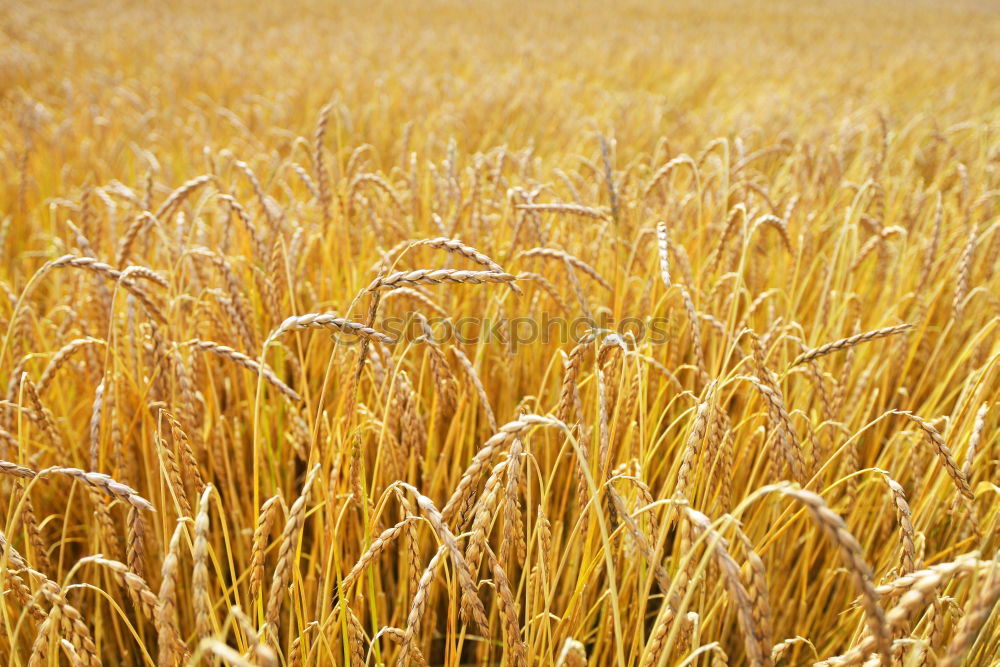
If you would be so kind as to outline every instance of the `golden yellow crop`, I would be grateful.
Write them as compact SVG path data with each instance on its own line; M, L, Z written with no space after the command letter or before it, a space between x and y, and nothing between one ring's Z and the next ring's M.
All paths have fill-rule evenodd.
M0 2L0 554L0 666L102 665L611 665L619 667L706 665L1000 665L1000 12L992 2L459 2L187 0L95 2Z

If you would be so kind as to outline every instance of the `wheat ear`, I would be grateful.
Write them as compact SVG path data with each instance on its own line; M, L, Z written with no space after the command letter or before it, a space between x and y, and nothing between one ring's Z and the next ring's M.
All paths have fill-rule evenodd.
M297 548L298 539L305 519L306 507L311 489L320 469L320 465L316 464L307 475L301 493L289 510L287 519L282 534L277 563L269 592L265 616L266 622L273 632L279 616L283 597L291 578L291 572Z
M800 364L807 363L823 356L861 344L907 331L913 328L913 324L903 324L856 334L849 337L828 343L801 353L788 367L793 367Z

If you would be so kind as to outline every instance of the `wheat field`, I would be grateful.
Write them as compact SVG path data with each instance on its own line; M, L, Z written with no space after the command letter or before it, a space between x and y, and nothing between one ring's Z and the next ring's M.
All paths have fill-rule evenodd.
M539 665L639 667L697 665L1000 665L1000 10L994 2L569 2L209 1L7 2L0 2L0 567L0 665L32 665Z

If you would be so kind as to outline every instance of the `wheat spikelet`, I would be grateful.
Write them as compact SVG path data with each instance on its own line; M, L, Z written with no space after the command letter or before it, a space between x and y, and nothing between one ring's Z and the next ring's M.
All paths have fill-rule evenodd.
M108 475L102 473L90 472L75 468L68 468L55 466L41 470L36 475L42 478L55 475L68 477L100 490L112 497L122 500L137 509L155 511L153 505L134 490L126 485L116 481Z
M425 239L411 243L408 247L424 246L442 250L461 256L479 265L486 267L489 271L497 273L505 273L503 268L499 264L483 253L459 240L445 237ZM509 282L508 285L512 291L519 295L523 294L521 290L514 282Z
M119 271L104 263L100 262L93 258L70 255L65 255L47 264L48 268L74 267L92 271L109 279L115 281L136 298L152 318L160 322L166 322L167 318L159 307L145 290L132 280L130 276L146 277L157 276L156 283L166 285L166 280L149 270L125 273L129 270Z
M754 665L770 665L770 647L762 645L762 640L767 634L764 628L757 626L753 604L740 576L739 567L729 554L725 540L713 529L707 516L682 504L683 511L697 532L706 536L707 543L722 574L727 589L736 604L737 614L744 639L744 646L749 662Z
M230 261L220 252L202 248L195 248L190 251L191 255L206 258L211 262L222 277L225 283L227 296L231 305L233 323L245 347L249 349L257 349L257 337L253 325L254 321L251 308L244 293L241 282L237 276Z
M39 622L43 621L47 615L38 605L28 585L20 573L28 571L28 565L20 553L9 544L4 533L0 530L0 562L3 566L2 570L9 582L9 586L18 602Z
M362 476L362 458L360 436L356 436L351 451L349 474L351 494L351 501L358 510L359 518L363 518L366 510L365 505L367 504L370 508L370 499L365 492Z
M321 196L319 191L313 180L305 169L299 164L291 161L288 166L300 179L314 199L320 202Z
M518 238L518 232L525 220L529 220L532 225L535 237L540 243L545 244L548 242L548 235L542 223L541 216L535 211L529 210L525 210L522 216L518 217L517 222L517 227L514 232L513 236L514 240ZM535 199L541 192L541 188L534 188L530 192L519 186L516 186L507 190L507 197L513 205L519 198L523 204L530 204L535 203Z
M402 240L387 250L382 250L380 246L377 251L380 256L380 260L372 265L368 268L368 273L375 273L389 269L393 263L393 259L402 252L420 244L422 240Z
M326 127L330 117L330 113L333 109L333 102L322 108L319 113L319 120L316 125L316 132L313 142L313 168L316 172L316 185L319 192L319 200L323 210L323 222L328 225L333 218L331 211L332 205L329 180L326 171L326 165L323 158L323 141L326 137Z
M525 526L518 492L526 483L526 474L522 468L521 456L524 451L523 444L519 439L515 439L512 443L508 453L507 482L505 490L505 526L504 541L512 540L517 550L517 558L520 563L524 562L527 556L527 541L525 535ZM508 568L514 569L508 558ZM501 542L501 551L505 551L503 542ZM505 549L510 549L509 543Z
M239 606L232 606L229 610L230 616L234 619L242 634L248 646L243 655L245 658L254 660L262 667L277 667L277 657L274 652L269 646L260 643L258 634L252 622Z
M162 457L167 479L167 483L171 493L177 503L180 516L193 517L193 512L185 489L184 478L176 454L166 445L164 439L157 437L158 450Z
M0 474L2 474L18 478L27 479L31 479L35 477L37 473L33 470L24 466L20 466L14 463L6 461L0 461Z
M875 587L875 594L880 597L891 599L901 596L910 591L921 580L932 576L939 582L969 575L980 569L992 567L993 561L979 560L976 554L963 554L951 561L930 566L899 577L885 584Z
M1000 600L1000 565L994 564L984 582L982 582L979 594L966 612L955 636L944 655L937 664L943 667L958 667L962 664L965 656L976 641L977 637L981 630L985 626Z
M710 462L711 478L712 486L718 490L718 499L723 509L728 509L731 504L732 490L734 438L729 417L719 401L715 401L708 429L708 437L707 456Z
M573 407L573 397L581 369L584 354L590 349L592 339L587 337L572 348L563 365L564 372L559 402L554 412L558 420L565 423L571 423L571 411Z
M212 632L212 605L209 593L209 574L208 567L209 553L208 535L210 526L209 517L210 502L214 488L210 483L201 494L195 519L195 533L193 550L194 562L192 581L197 637L206 639Z
M94 517L99 529L99 544L101 544L101 552L109 554L113 560L121 560L121 545L110 509L105 500L105 496L95 487L86 487L89 500L94 509Z
M294 402L302 402L302 397L279 379L272 369L265 365L261 365L256 361L230 347L213 342L199 339L190 339L183 344L211 353L228 360L255 373L260 373L265 380Z
M706 434L710 405L708 401L699 403L693 425L686 442L683 456L677 476L676 492L686 497L690 495L688 491L691 472L699 453ZM711 395L711 388L706 394Z
M977 237L977 231L975 225L971 225L968 239L965 245L960 259L955 291L952 304L953 318L956 323L960 321L964 310L966 297L968 293L970 277Z
M0 400L0 407L12 411L22 413L33 423L39 426L44 432L45 424L45 414L27 406L20 405L16 402L8 400ZM17 438L8 431L5 432L10 436L5 439L8 445L13 448L17 448ZM16 383L18 387L21 384Z
M896 481L891 478L887 472L883 472L882 476L890 490L892 501L895 509L897 520L900 526L900 544L901 548L899 572L902 576L912 572L916 569L915 533L912 523L912 514L905 497L904 489Z
M737 525L736 534L743 546L748 565L748 577L747 592L751 602L754 622L753 627L765 664L770 659L773 664L773 646L770 604L769 600L765 566L758 554L754 551L752 542Z
M302 667L302 648L301 643L304 633L295 637L290 646L287 658L287 665L290 667Z
M661 221L657 225L656 229L658 245L658 250L660 265L660 274L665 287L669 288L671 284L669 257L669 235L668 228L665 222Z
M45 572L49 572L52 568L48 552L48 544L42 533L37 517L33 502L27 492L27 487L20 481L15 484L15 492L10 500L13 507L20 503L20 518L30 543L33 557L39 568Z
M714 272L718 267L725 254L726 246L728 241L736 231L740 222L746 223L748 214L744 203L740 203L733 208L714 248L708 264L710 272Z
M386 344L394 344L395 340L367 326L338 317L331 313L315 313L289 317L282 322L277 329L272 332L267 339L268 344L281 336L291 331L312 328L323 328L334 329L341 332L355 335L363 339L371 339Z
M930 240L925 250L921 266L919 277L917 284L917 292L921 292L926 286L932 274L934 266L934 262L939 247L942 229L943 211L943 200L941 192L937 191L935 194L935 211Z
M481 406L491 432L495 432L497 428L496 420L486 391L472 363L459 347L453 346L451 350L461 365L476 391L479 397Z
M55 376L58 371L65 366L73 355L78 351L90 345L106 345L106 341L97 338L89 337L85 337L72 340L57 351L50 360L36 384L36 388L39 395L44 395Z
M376 174L370 173L363 173L352 178L348 186L346 198L349 203L353 204L362 185L366 184L370 184L387 195L395 208L400 213L405 212L406 208L399 196L388 182L382 177Z
M170 425L172 440L179 451L185 474L189 476L198 493L202 493L206 486L189 438L178 420L169 412L165 410L160 410L160 414Z
M47 667L51 664L50 657L50 651L53 638L52 636L53 630L59 624L59 607L53 606L49 613L44 615L44 618L37 628L35 640L33 641L30 654L28 658L28 667Z
M418 539L416 522L412 521L407 524L406 533L407 584L409 593L415 593L417 589L421 570L421 551ZM413 507L403 490L397 487L392 490L400 505L401 517L405 519L413 517Z
M299 535L304 523L306 506L312 486L320 470L319 463L311 469L306 477L301 493L289 509L288 516L283 531L277 558L277 562L268 596L265 617L268 627L275 628L280 612L282 599L291 577L291 570L296 552Z
M803 461L800 442L796 434L782 397L776 385L754 378L746 377L745 379L752 383L765 400L771 421L776 425L779 433L782 451L792 471L793 478L801 483L805 483L806 479L805 465ZM779 474L776 469L774 474Z
M234 667L256 667L256 665L245 657L241 652L214 638L205 638L199 645L199 651L207 657L214 656L219 662Z
M147 211L143 211L137 215L126 228L119 241L115 258L115 266L123 268L127 263L133 247L140 233L144 231L157 222L153 215Z
M132 283L131 278L142 278L163 288L168 288L169 286L167 279L151 269L144 266L132 265L124 268L121 272L118 280L123 283Z
M662 594L667 595L670 591L670 578L665 569L660 565L652 547L636 521L631 515L620 495L613 487L608 486L608 495L617 515L622 521L634 541L639 551L653 569L654 577ZM674 592L669 599L669 603L672 609L676 610L679 605L679 596Z
M158 646L159 644L158 663L159 667L167 667L175 664L175 660L185 652L184 646L181 640L177 617L177 594L176 590L180 540L184 527L183 523L178 522L170 540L161 568L161 583L157 595L157 616L160 621Z
M594 321L594 316L587 297L583 290L582 286L571 263L564 256L563 263L573 291L581 308L581 312L584 314L588 321Z
M417 270L396 272L383 277L376 278L368 287L368 291L391 290L401 286L424 284L472 284L495 283L510 283L517 279L512 274L489 271L481 271L446 269L419 269Z
M896 633L905 632L912 618L937 599L935 592L942 582L943 574L933 569L913 574L913 584L900 598L898 603L885 615L887 624L890 630ZM816 667L838 667L860 663L878 643L878 638L867 636L848 652L840 656L836 656L820 662L814 663ZM994 586L994 591L1000 594L1000 586Z
M433 379L439 395L440 402L439 406L442 416L446 419L452 416L457 405L458 400L456 380L442 350L428 338L426 344Z
M853 273L863 264L865 259L877 248L883 253L886 244L886 240L882 233L877 233L866 241L857 252L855 259L848 270Z
M91 468L98 468L100 459L101 431L102 411L104 403L104 394L106 378L102 378L95 391L94 401L92 407L89 428L90 442L89 463Z
M267 219L269 226L272 231L277 229L278 221L273 214L269 205L268 198L258 178L252 169L247 163L240 160L234 160L234 163L239 170L243 172L247 179L250 183L262 212Z
M427 441L427 427L418 412L415 392L405 372L400 372L397 378L397 384L400 404L402 413L400 419L402 427L402 446L408 456L414 456L419 459L423 457Z
M482 445L465 471L441 513L446 522L451 523L455 513L467 502L479 480L481 473L501 446L511 438L520 435L525 431L535 426L550 426L565 429L566 425L559 420L532 414L527 414L504 425ZM458 525L463 525L468 516L463 512Z
M282 508L280 495L276 494L267 500L261 505L252 541L250 565L249 594L251 600L256 600L260 591L264 573L264 559L268 538Z
M503 269L499 264L483 253L459 240L444 237L429 239L424 239L410 243L407 247L423 246L441 250L458 255L486 268L491 272L504 273Z
M54 417L50 410L43 405L34 384L30 379L26 373L22 373L20 383L26 397L34 413L39 416L38 422L42 430L53 445L60 446L63 442L56 426Z
M643 200L647 199L652 191L661 181L665 179L674 168L681 165L685 165L689 166L696 181L699 179L698 171L698 167L694 160L689 155L683 154L670 160L662 166L654 173L649 182L643 190L641 197Z
M574 256L564 251L553 248L538 247L521 252L520 256L524 258L544 258L564 262L576 269L578 269L603 287L609 291L614 291L610 283L597 272L593 267Z
M59 608L60 622L63 632L70 635L72 644L79 655L80 663L86 667L100 667L102 663L98 655L92 636L79 611L69 603L59 585L49 580L44 580L40 585L40 590L51 606Z
M777 231L784 247L790 255L794 257L795 253L788 233L787 222L778 216L767 214L760 216L754 220L748 235L752 237L755 231L762 226L771 227Z
M906 418L916 425L925 435L927 440L932 446L961 495L967 502L971 510L975 508L973 504L975 497L964 474L955 461L941 434L927 421L909 411L891 410L889 414L897 414Z
M478 571L481 559L487 548L487 542L489 531L498 510L499 493L504 474L509 462L504 458L492 469L476 502L474 516L471 529L469 533L468 544L465 557L470 566L470 571L474 579Z
M228 209L231 213L235 213L247 231L253 243L254 255L258 260L263 261L268 257L268 253L266 249L266 245L258 230L252 221L248 212L238 203L234 197L224 194L219 194L215 196L221 201L226 202ZM244 165L244 163L237 161L236 165Z
M608 213L600 209L575 204L557 203L530 203L515 205L515 209L536 212L549 212L562 213L600 220L610 221L613 217Z
M407 624L401 644L396 663L396 667L408 667L410 652L416 653L415 638L420 631L420 626L428 605L429 591L438 567L448 550L447 545L441 545L422 573L407 616Z
M689 292L687 288L681 285L681 292L684 305L691 327L692 345L694 349L698 370L703 381L707 381L707 370L698 315Z
M789 487L775 487L774 490L797 500L803 504L816 522L820 526L837 548L843 562L861 596L861 604L866 614L872 643L879 654L881 663L886 666L891 663L891 638L886 613L878 601L878 595L872 581L872 571L865 559L860 545L848 529L842 518L829 509L822 497L814 493Z
M143 614L148 620L153 621L158 629L160 626L159 613L158 609L159 603L157 596L142 577L133 571L125 563L100 557L90 557L87 559L83 559L110 570L120 585L127 590L136 602Z
M368 565L391 546L416 520L412 517L407 517L379 534L371 543L367 549L343 579L340 585L341 591L349 589L355 582ZM346 597L342 591L341 596Z
M666 649L666 642L674 623L678 620L677 606L672 600L668 600L662 605L657 618L649 633L646 645L643 650L642 667L652 667L661 663ZM676 599L681 599L687 586L686 578L690 576L690 572L685 572L680 591L676 592ZM685 553L689 551L691 539L689 534L682 534L682 549ZM683 532L690 533L690 528L686 522L681 522Z
M506 663L519 667L527 667L527 648L522 639L518 619L518 606L511 590L510 583L499 561L493 556L492 552L488 552L490 557L490 565L497 591L498 606L502 621L505 651L507 658Z
M800 364L807 363L821 357L844 349L851 348L859 344L907 331L914 326L910 324L903 324L861 333L836 341L829 343L802 353L788 367L793 367Z
M141 577L144 573L144 566L146 551L145 539L146 527L145 521L140 513L139 508L134 505L129 508L127 519L126 558L129 569Z
M856 354L856 349L852 346L847 350L839 379L836 384L832 401L832 409L835 414L840 414L845 404L845 400L848 393L848 388Z
M202 186L214 180L214 176L210 174L206 174L192 179L184 183L171 193L161 204L153 214L154 218L166 223L172 215L189 196L196 190Z
M365 663L365 653L363 645L364 639L364 631L359 620L349 605L340 605L336 611L343 610L346 617L346 621L350 662L351 667L364 667Z
M394 627L384 627L377 633L376 638L383 636L390 639L400 645L404 640L406 635L405 631ZM419 667L429 667L426 659L416 646L411 645L409 648L409 659Z
M971 484L973 462L979 446L985 426L985 421L989 408L988 402L983 402L976 414L972 431L961 470L966 479L967 483Z
M422 494L412 486L404 482L396 482L399 487L407 490L414 496L417 506L428 521L448 551L449 556L453 563L462 592L462 610L463 616L475 622L484 634L488 634L488 623L483 605L478 596L477 588L472 580L467 563L454 535L448 527L444 518L435 506L432 500Z
M807 644L812 646L808 639L801 637L796 637L792 638L789 638L775 644L772 650L772 662L777 663L784 654L795 644ZM814 651L815 653L815 647L813 647Z

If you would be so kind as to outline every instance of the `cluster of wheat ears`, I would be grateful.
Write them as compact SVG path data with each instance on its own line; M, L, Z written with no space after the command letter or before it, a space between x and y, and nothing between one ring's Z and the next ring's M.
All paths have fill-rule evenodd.
M615 83L581 64L570 45L578 38L599 54L603 42L554 28L543 67L530 52L464 98L444 73L464 67L434 42L455 20L498 73L504 66L486 27L446 2L450 18L412 17L398 53L363 26L392 26L391 8L343 10L331 20L323 6L305 3L311 13L297 19L245 6L226 15L178 9L177 24L144 8L82 15L77 26L30 8L0 14L12 42L0 49L3 171L0 288L0 664L7 665L609 665L991 665L1000 653L1000 149L996 94L935 97L921 112L899 89L851 110L800 96L800 115L780 116L734 94L726 118L697 122L649 96L658 76L643 16L605 12L608 35L636 29ZM348 14L357 20L337 29L359 62L323 60L311 37ZM222 54L151 55L155 26L174 47L188 28ZM515 318L575 320L574 336L519 339ZM718 101L714 89L679 59L674 94ZM581 101L581 121L560 105L575 86L635 90ZM666 336L615 327L626 318L660 325ZM435 326L462 318L464 339L437 336ZM846 63L803 13L801 29ZM817 82L866 95L817 66ZM255 48L241 45L228 21L252 31ZM986 88L971 68L954 85ZM763 62L777 51L754 46L745 57ZM316 69L325 67L337 85L332 96ZM147 56L161 71L131 69ZM389 330L389 317L407 320L406 331ZM126 44L132 54L92 45Z

